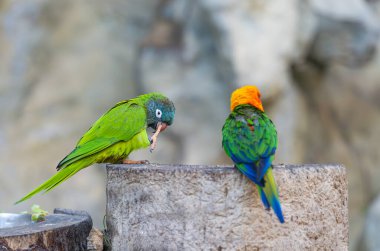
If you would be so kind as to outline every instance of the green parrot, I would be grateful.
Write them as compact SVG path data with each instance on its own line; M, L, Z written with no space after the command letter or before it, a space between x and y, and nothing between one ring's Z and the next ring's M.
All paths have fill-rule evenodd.
M272 163L278 143L276 128L272 122L265 113L260 98L260 91L254 86L245 86L234 91L231 97L231 112L226 120L222 130L222 145L226 153L232 160L237 168L241 172L256 184L259 193L264 206L268 210L272 207L280 222L284 224L284 219L279 198L277 186L272 171Z
M48 192L55 187L72 176L79 171L95 163L112 163L141 164L148 161L134 161L126 159L132 151L151 146L151 151L155 148L158 134L164 130L173 123L175 112L174 103L160 93L148 93L132 99L119 102L107 112L101 116L81 138L72 152L67 155L56 167L58 172L34 190L18 201L17 200L16 204L26 200L38 193L42 191ZM156 130L153 136L149 138L146 130L149 127Z

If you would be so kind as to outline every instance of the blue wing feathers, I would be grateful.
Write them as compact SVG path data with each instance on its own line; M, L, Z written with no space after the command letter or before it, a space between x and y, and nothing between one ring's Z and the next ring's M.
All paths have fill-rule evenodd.
M262 180L269 167L271 166L271 158L269 157L265 157L267 158L263 158L258 161L258 166L257 171L259 181L260 180Z
M266 196L264 192L260 186L257 186L257 187L259 191L260 197L265 208L266 209L268 209L266 210L270 209L270 205Z

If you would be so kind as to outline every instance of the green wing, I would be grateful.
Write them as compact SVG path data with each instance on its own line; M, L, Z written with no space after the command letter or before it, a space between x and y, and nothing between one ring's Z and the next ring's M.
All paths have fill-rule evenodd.
M95 122L92 126L82 137L77 144L76 148L58 164L57 169L63 168L73 163L78 160L97 153L120 141L127 141L144 129L146 129L146 113L144 107L137 103L130 101L122 101L117 104Z

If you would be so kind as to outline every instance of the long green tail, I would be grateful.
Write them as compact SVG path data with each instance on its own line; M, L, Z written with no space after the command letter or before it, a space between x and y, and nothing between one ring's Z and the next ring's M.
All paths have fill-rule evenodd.
M269 167L264 177L265 183L264 187L257 186L263 203L266 208L269 209L269 206L272 207L280 222L284 224L284 219L282 211L277 187L272 171L272 167Z
M15 203L16 204L17 204L26 200L43 191L46 193L47 192L51 190L57 186L61 183L68 179L86 166L82 161L78 161L71 164L63 168L46 181L39 186L31 192Z

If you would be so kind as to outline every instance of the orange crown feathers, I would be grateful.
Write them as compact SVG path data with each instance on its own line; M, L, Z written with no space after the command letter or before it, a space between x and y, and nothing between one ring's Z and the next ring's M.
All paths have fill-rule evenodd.
M236 106L245 104L249 104L264 112L263 106L261 101L260 98L261 94L256 86L244 86L234 91L231 96L231 104L230 108L232 112Z

